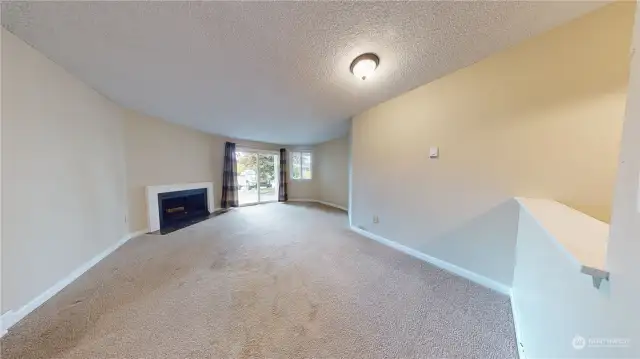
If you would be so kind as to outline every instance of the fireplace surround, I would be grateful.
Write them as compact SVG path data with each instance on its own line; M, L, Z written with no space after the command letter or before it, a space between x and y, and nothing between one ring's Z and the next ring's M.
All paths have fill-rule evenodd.
M210 213L214 212L214 195L212 182L202 182L200 183L192 183L150 186L146 186L147 210L148 232L162 232L167 233L207 218Z

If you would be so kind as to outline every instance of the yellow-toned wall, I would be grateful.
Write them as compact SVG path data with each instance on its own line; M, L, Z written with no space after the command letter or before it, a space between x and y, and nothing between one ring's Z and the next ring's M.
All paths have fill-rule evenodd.
M502 221L518 206L500 207L514 196L550 198L564 203L604 221L609 219L629 71L629 53L635 2L612 4L553 30L409 92L360 114L352 120L352 224L362 226L375 233L508 283L513 263L503 258L504 263L492 263L496 250L511 251L513 229ZM430 146L439 146L440 159L429 159ZM380 223L372 224L372 215L380 216ZM490 246L482 242L490 237Z

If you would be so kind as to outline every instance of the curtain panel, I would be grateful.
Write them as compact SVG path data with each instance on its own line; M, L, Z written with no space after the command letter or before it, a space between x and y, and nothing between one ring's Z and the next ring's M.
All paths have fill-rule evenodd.
M279 185L279 189L278 202L285 202L288 200L287 187L287 167L286 163L287 163L286 149L282 148L280 151L280 164Z
M238 207L238 186L236 168L236 143L226 142L225 145L225 149L223 171L223 178L221 202L221 208Z

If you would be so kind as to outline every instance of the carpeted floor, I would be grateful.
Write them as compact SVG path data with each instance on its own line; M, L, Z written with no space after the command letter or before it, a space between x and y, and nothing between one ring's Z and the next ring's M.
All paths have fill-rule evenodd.
M145 235L130 241L10 330L2 340L2 359L27 358L425 358L518 358L508 298L348 231L346 213L327 207L309 204L270 204L241 208L166 236Z

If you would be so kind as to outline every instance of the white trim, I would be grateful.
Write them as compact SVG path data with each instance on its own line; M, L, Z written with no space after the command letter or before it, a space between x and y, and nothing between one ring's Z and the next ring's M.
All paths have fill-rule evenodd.
M277 200L273 200L269 201L253 202L250 203L240 204L239 203L238 207L244 207L257 205L264 204L272 203L276 203L279 201Z
M34 310L40 306L75 280L121 246L131 239L148 232L146 228L145 230L137 231L126 235L122 239L80 266L42 293L28 303L17 310L10 310L0 316L0 337L6 334L9 328L21 320Z
M314 172L314 155L312 150L290 150L288 157L289 165L288 163L289 171L289 179L296 181L309 181L313 180ZM310 157L310 164L311 178L302 178L302 154L308 153ZM300 153L300 175L301 177L297 179L293 177L293 164L292 157L295 152Z
M556 201L545 199L515 197L521 209L534 219L537 223L553 241L554 245L581 271L583 267L592 268L607 273L606 262L607 244L609 240L610 225Z
M374 240L404 253L426 262L457 275L463 277L483 286L506 295L510 295L510 288L507 286L484 276L460 267L440 259L433 257L414 249L359 228L351 226L351 230L361 235Z
M268 150L253 148L245 146L236 146L236 152L243 152L258 153L262 153L274 155L278 155L280 154L279 150Z
M519 312L517 308L514 290L512 289L510 293L510 302L512 310L512 314L516 339L516 343L518 351L519 357L521 359L526 359L526 357L522 340L522 336L521 329L518 325L519 319Z
M261 203L265 203L274 202L278 200L270 201L261 201L260 188L260 182L261 174L260 167L258 163L260 160L260 154L273 156L274 164L274 173L275 171L274 182L279 185L280 179L280 155L279 151L264 150L248 149L236 149L236 155L238 152L251 153L256 154L257 158L256 159L257 163L255 167L256 184L257 196L257 202L255 202L240 204L237 206L249 206ZM276 193L276 197L279 195ZM236 173L236 178L238 175Z
M346 212L348 212L348 209L342 206L341 206L328 202L318 200L314 202L316 202L327 206L328 206L336 208L342 210Z
M178 184L162 185L146 186L147 211L148 229L150 233L160 229L160 222L158 210L159 205L158 202L158 194L177 191L206 188L207 189L208 211L212 212L215 207L214 197L213 182L201 182L199 183L188 183Z
M319 203L328 206L332 207L348 212L348 209L342 206L337 205L332 203L319 200L311 199L288 199L288 202L308 202Z

